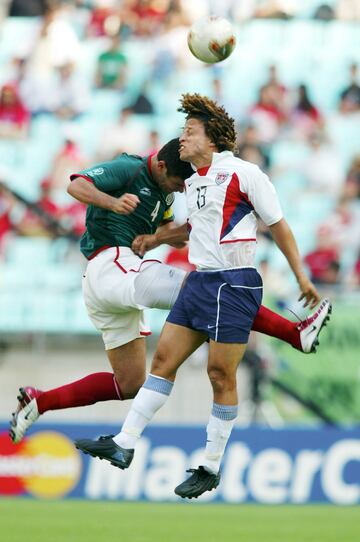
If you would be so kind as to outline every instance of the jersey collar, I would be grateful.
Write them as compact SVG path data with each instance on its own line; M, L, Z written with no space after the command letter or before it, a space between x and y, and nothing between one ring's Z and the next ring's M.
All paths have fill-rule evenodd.
M221 153L213 152L212 156L212 160L210 165L202 167L196 170L193 165L193 167L196 171L199 176L206 176L211 166L220 161L229 157L233 157L233 152L229 151L222 151Z
M152 180L154 180L151 168L151 163L152 157L156 155L156 152L154 152L150 154L147 159L147 164L148 172Z

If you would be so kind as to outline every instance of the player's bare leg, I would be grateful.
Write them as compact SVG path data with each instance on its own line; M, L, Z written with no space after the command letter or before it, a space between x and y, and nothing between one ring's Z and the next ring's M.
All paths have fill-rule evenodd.
M107 354L114 373L115 379L117 385L122 399L130 399L134 397L144 382L145 378L146 360L146 338L138 338L126 344L113 349L107 350Z
M190 469L191 475L188 479L175 488L175 493L183 498L196 498L206 491L210 491L218 486L220 481L220 464L237 415L238 404L236 374L237 368L245 352L246 344L229 343L220 343L210 340L208 366L208 374L213 390L213 406L207 429L207 443L206 443L204 464L195 469Z
M155 354L150 374L134 400L120 432L117 436L102 436L98 440L82 439L75 441L76 447L85 453L106 460L121 469L125 469L129 467L133 457L135 444L140 437L144 429L156 413L165 403L172 389L178 367L207 339L205 334L180 326L166 322L159 340L158 348Z

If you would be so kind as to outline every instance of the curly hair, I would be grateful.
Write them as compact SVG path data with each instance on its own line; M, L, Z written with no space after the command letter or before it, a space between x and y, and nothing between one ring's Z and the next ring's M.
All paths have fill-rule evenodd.
M181 106L178 111L186 114L186 119L194 118L198 119L204 124L205 132L209 138L216 146L220 152L227 150L234 151L236 140L236 135L234 123L234 119L230 117L224 108L205 96L196 93L192 94L187 93L182 95L180 102Z

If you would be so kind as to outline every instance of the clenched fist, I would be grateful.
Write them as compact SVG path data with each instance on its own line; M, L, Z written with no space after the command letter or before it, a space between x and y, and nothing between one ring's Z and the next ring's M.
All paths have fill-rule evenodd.
M125 193L119 198L114 198L114 201L111 207L112 211L118 214L123 214L127 215L132 213L136 208L140 202L139 197L134 194Z

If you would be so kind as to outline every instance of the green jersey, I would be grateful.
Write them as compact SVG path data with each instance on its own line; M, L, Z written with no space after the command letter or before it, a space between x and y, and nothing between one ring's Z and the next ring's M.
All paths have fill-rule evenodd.
M126 66L126 58L124 54L119 51L108 51L101 54L98 61L100 66L101 78L101 84L105 86L110 86L114 84L118 79L120 73L123 66Z
M174 195L163 192L153 178L150 169L150 157L144 158L124 153L114 160L99 164L90 169L86 169L71 175L71 180L77 177L83 177L94 183L97 189L119 199L124 193L131 193L137 195L140 201L134 212L128 215L123 215L88 204L86 218L86 231L81 240L80 247L83 254L89 259L105 247L118 246L130 247L135 237L142 234L153 234L159 225L174 219L171 207L174 200Z

